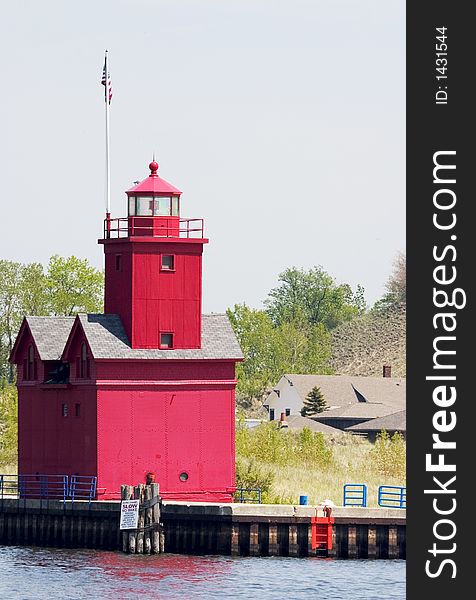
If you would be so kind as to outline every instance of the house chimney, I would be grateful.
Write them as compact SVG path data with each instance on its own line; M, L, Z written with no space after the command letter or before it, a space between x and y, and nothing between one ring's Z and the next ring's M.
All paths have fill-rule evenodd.
M391 378L391 366L389 365L384 365L383 368L383 377L386 378Z
M288 428L288 422L286 421L286 417L285 412L281 412L280 420L278 425L279 429Z

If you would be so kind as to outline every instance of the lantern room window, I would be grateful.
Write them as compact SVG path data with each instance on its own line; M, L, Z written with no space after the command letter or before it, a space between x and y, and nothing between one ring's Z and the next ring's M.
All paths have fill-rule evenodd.
M153 212L154 200L152 197L136 197L136 212L137 216L153 216Z
M154 215L161 216L171 216L171 197L159 197L154 199Z
M129 216L179 216L179 196L171 196L140 197L130 196L128 202L128 212Z

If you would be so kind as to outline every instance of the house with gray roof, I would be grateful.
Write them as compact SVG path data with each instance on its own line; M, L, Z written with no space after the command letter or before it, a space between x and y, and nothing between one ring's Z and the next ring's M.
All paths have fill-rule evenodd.
M300 415L307 395L315 386L321 390L328 408L313 419L335 428L344 429L351 426L371 419L388 415L405 409L406 397L406 382L405 378L356 376L342 375L314 375L284 374L270 392L264 403L269 415L270 420L279 419L283 411L286 417Z

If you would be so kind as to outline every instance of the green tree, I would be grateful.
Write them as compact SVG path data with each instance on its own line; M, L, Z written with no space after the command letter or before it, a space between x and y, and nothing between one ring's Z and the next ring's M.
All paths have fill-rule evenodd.
M14 338L21 321L21 270L22 264L10 261L2 260L0 262L0 349L1 369L0 377L7 377L12 378L12 371L8 364L8 357L12 347Z
M244 354L245 360L237 365L237 375L238 379L237 392L246 399L256 398L260 400L267 388L275 378L275 373L279 368L276 355L277 341L276 331L266 312L252 309L244 305L235 305L233 310L228 310L227 312Z
M262 399L268 389L277 382L283 373L329 373L328 362L330 354L330 336L323 325L310 326L306 324L284 323L278 327L274 325L269 315L264 311L252 309L244 305L236 305L232 310L228 310L228 315L242 348L245 358L237 367L238 384L237 389L239 398L246 402L252 399Z
M68 258L53 256L50 260L46 274L42 265L38 263L22 264L14 261L0 260L0 377L5 377L11 382L14 376L13 367L7 362L19 328L25 315L72 315L78 312L98 312L102 311L103 285L103 274L89 265L88 261L79 259L73 256Z
M406 256L403 252L399 252L393 262L393 267L392 272L387 281L386 286L386 294L374 304L371 311L378 313L383 313L406 304Z
M12 261L0 260L0 377L6 377L11 381L13 377L13 367L8 364L8 358L24 314L35 314L42 315L47 314L46 287L42 264L34 263L26 265Z
M80 259L74 256L66 258L55 255L50 258L46 277L49 314L69 316L82 312L90 313L97 312L102 312L104 278L102 272L89 265L88 259Z
M301 410L301 415L305 417L311 417L322 412L328 408L328 405L321 390L318 386L314 386L308 394L305 399L303 408Z
M293 267L287 269L279 275L279 285L270 291L265 302L266 311L274 324L278 326L290 322L313 325L322 324L328 329L332 329L341 323L350 320L355 316L364 312L366 308L363 288L359 285L354 293L348 284L337 284L335 280L320 267L315 267L307 271Z

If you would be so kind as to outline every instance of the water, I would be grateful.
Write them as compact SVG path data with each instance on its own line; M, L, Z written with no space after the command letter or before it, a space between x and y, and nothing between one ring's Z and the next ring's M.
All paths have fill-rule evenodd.
M124 600L224 599L228 598L305 600L341 600L363 598L367 600L398 599L405 598L405 560L327 560L312 558L303 559L272 557L268 558L166 555L154 556L136 556L104 551L53 549L14 547L0 547L0 598L31 600L79 599Z

